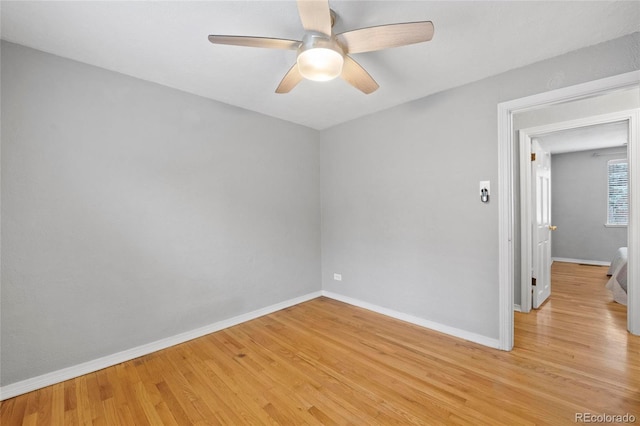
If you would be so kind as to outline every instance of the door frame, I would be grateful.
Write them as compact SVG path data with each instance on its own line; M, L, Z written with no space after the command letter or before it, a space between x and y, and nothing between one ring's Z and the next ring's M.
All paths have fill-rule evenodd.
M545 125L527 128L519 130L519 136L518 140L520 155L520 179L521 245L521 298L520 302L521 312L526 313L530 312L532 304L532 240L533 236L531 228L532 214L532 185L531 176L532 170L531 159L531 140L546 134L588 126L604 124L623 121L627 121L629 126L628 135L631 140L631 134L632 120L637 119L638 110L626 110L617 112L592 116Z
M499 349L512 351L514 342L514 301L513 297L514 283L514 263L515 253L513 241L514 229L514 200L518 194L515 182L515 171L513 114L575 100L640 86L640 70L627 73L501 103L497 104L498 136L498 157L499 173L498 180L500 191L498 198L499 222L499 260L498 264L499 296ZM628 273L628 311L627 316L628 330L633 334L640 335L640 288L637 284L640 279L640 204L640 145L638 140L640 132L640 115L636 112L630 119L630 129L628 150L630 187L629 192L630 213L628 231L629 262Z

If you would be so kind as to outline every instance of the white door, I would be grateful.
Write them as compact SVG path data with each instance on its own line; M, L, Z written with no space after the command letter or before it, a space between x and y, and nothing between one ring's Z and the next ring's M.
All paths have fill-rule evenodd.
M532 307L537 310L551 294L551 230L556 230L551 224L551 153L542 148L538 140L533 138L531 149L533 155L532 160L532 238L533 242L532 253L532 276L534 280L532 299Z

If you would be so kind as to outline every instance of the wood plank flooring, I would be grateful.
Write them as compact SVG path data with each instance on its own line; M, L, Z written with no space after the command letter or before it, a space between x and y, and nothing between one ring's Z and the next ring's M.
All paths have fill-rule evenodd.
M447 336L322 297L219 332L103 370L4 401L0 406L1 425L211 425L277 424L285 425L344 424L368 425L415 424L489 424L494 425L573 424L576 413L607 414L633 414L640 423L640 338L626 333L626 307L614 303L606 288L606 268L557 263L553 266L553 292L550 300L538 311L516 315L516 348L511 352L503 352Z

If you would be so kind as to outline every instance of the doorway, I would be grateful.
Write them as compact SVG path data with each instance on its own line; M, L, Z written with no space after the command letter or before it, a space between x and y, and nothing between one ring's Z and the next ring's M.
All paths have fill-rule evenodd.
M516 261L516 240L520 239L516 231L516 199L519 194L516 176L518 166L516 154L517 148L513 122L514 114L555 105L565 102L597 96L640 86L640 72L636 71L616 76L498 104L499 182L502 196L499 197L499 310L499 333L500 349L512 350L514 340L514 319L513 310ZM640 144L638 140L640 131L640 111L632 110L624 119L629 120L629 176L630 188L629 193L630 215L628 230L629 263L628 268L628 304L627 327L632 334L640 334L640 289L638 285L640 278L640 215L636 210L640 204Z
M521 253L520 298L516 310L527 313L533 308L538 309L551 294L551 266L554 259L567 262L581 264L604 265L613 258L618 248L628 246L627 227L609 223L607 211L607 173L608 155L626 161L630 121L626 119L634 111L623 111L614 113L519 130L520 168ZM557 158L562 183L556 192L552 184L556 162L551 159ZM561 237L552 247L552 234ZM558 223L562 224L558 233Z

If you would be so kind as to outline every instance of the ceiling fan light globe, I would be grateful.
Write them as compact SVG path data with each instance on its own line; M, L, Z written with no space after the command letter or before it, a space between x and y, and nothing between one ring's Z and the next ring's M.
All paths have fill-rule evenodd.
M300 73L304 78L314 81L329 81L341 75L344 61L343 55L335 50L327 48L317 47L319 48L313 48L300 52L297 58L297 62Z

